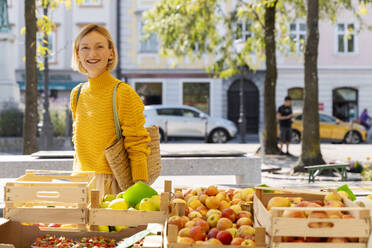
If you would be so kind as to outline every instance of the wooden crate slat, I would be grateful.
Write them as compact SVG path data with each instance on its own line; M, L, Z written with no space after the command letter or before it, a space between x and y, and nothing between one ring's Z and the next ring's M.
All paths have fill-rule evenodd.
M272 231L271 236L288 236L311 237L369 237L369 223L363 219L324 219L314 218L310 219L302 218L296 218L275 217L273 220ZM333 227L325 228L311 228L307 225L314 222L329 223L333 223Z
M254 222L260 226L261 226L265 227L266 231L266 232L270 232L271 228L271 216L269 212L267 211L265 207L256 195L255 193L254 196L253 206L254 212L254 217L257 221Z
M367 248L367 245L362 243L331 243L327 242L321 243L308 243L304 242L306 243L273 243L271 246L271 248Z
M71 185L60 187L53 186L47 187L41 187L38 185L33 185L29 187L6 186L5 193L5 203L30 202L41 202L45 201L52 202L74 203L81 204L88 204L88 193L86 188L80 187L70 187Z
M102 225L125 226L135 226L142 225L150 223L164 223L166 219L167 214L162 211L150 211L128 210L105 209L103 208L93 208L89 210L89 225Z
M5 207L4 210L4 217L9 219L15 221L30 223L47 223L70 224L87 224L87 209L81 208L75 208L77 209L69 208L9 208Z

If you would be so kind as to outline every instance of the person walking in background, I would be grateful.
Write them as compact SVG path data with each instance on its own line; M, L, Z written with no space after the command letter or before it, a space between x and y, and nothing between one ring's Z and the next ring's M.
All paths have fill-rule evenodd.
M370 127L370 125L368 123L369 120L372 120L372 119L368 114L368 110L365 108L360 116L360 122L368 131Z
M72 90L70 98L70 107L72 111L73 123L73 141L75 149L73 171L96 171L96 188L100 190L100 194L115 194L121 191L119 186L105 157L104 150L117 140L114 121L113 106L113 93L115 86L121 81L113 77L110 72L117 66L117 52L112 38L109 32L104 26L89 24L82 29L74 41L72 64L73 69L88 75L88 82L77 86ZM148 145L150 141L150 136L144 126L145 120L143 112L144 106L138 94L127 83L120 83L117 89L116 99L117 109L122 134L125 138L124 145L129 157L133 182L148 180L147 157L150 152Z
M277 118L279 122L280 130L280 140L279 145L280 151L280 155L291 155L289 152L289 146L292 136L292 132L291 128L293 115L291 104L291 98L287 95L284 100L284 104L280 106L277 112ZM286 153L283 152L283 144L286 144Z

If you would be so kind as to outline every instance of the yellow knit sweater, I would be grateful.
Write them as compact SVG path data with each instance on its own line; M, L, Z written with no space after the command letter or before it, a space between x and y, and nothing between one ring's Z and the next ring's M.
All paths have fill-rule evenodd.
M112 105L112 101L113 89L119 80L114 77L107 71L95 78L89 78L87 83L82 86L77 106L76 98L79 86L76 87L72 90L70 98L70 105L74 122L73 125L73 141L76 152L74 162L74 170L85 171L96 171L96 173L113 174L105 158L104 150L116 140L116 136ZM122 133L125 138L124 145L128 153L131 164L132 177L134 181L148 179L147 162L147 157L150 151L148 145L150 138L148 133L144 126L145 120L143 112L144 106L138 94L127 84L121 83L118 88L116 98L117 107Z

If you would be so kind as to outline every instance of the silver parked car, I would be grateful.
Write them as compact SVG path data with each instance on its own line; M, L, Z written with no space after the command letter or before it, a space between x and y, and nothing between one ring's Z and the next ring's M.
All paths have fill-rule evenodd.
M159 126L161 139L163 140L166 134L169 137L177 137L208 138L208 142L213 143L224 143L237 135L237 127L232 121L221 118L216 118L208 116L207 114L193 107L184 105L178 106L150 105L145 107L145 111L144 112L146 121L145 126L155 125Z

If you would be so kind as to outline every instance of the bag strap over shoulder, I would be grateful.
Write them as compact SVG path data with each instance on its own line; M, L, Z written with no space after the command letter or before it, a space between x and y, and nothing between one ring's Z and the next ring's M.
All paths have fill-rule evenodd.
M79 86L76 98L76 107L78 102L78 101L80 93L81 93L81 89L82 89L83 84L82 82Z
M120 83L122 83L123 82L118 82L115 87L113 93L112 101L113 105L113 110L115 126L117 138L117 140L120 140L122 136L121 131L121 129L118 115L116 103L116 97L117 89Z

